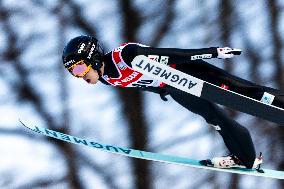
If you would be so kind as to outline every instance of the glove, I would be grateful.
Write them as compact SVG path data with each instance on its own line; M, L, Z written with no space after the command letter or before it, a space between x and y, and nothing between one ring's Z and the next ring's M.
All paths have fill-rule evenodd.
M229 47L226 47L222 48L217 48L217 52L218 54L217 58L225 59L226 58L231 58L235 56L236 55L240 55L242 51L239 49L233 48L233 49Z

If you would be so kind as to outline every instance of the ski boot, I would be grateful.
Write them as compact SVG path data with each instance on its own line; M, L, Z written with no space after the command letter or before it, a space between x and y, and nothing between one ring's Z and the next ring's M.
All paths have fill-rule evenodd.
M229 156L216 157L212 159L202 160L201 159L200 164L211 167L228 169L229 168L246 168L242 163L237 157L233 155L229 155ZM255 159L254 163L252 168L257 170L259 172L263 172L263 170L261 170L260 165L261 165L263 161L263 157L261 152L260 155L260 156Z

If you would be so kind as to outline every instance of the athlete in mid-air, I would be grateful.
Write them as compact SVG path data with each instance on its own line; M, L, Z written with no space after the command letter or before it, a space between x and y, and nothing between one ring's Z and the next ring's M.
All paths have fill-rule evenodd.
M222 168L240 167L255 168L262 163L262 157L257 157L251 135L247 129L225 114L225 112L217 105L209 101L197 97L169 86L157 80L148 77L132 69L131 61L138 55L144 55L161 63L167 65L185 73L216 85L258 100L260 100L267 94L273 97L271 104L284 108L284 104L278 97L271 88L263 87L229 74L223 70L212 65L202 59L219 58L230 58L241 54L241 50L227 47L223 48L213 47L209 48L195 49L157 48L147 46L137 43L125 43L110 52L105 54L102 47L96 38L91 36L79 36L70 40L63 50L63 63L66 69L75 77L81 78L90 84L95 84L99 81L104 84L119 87L136 87L137 89L149 91L159 94L163 100L167 100L166 95L169 95L179 104L190 111L203 117L209 125L213 126L221 135L230 153L226 156L216 157L210 160L211 166Z

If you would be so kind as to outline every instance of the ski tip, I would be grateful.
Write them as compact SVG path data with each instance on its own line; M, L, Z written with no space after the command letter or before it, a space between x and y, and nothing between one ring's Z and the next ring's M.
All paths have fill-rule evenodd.
M18 121L26 128L31 129L29 130L34 130L36 128L34 127L26 125L19 117Z
M19 117L18 120L23 126L27 127Z
M18 120L23 126L24 124L21 120L21 118L18 118Z

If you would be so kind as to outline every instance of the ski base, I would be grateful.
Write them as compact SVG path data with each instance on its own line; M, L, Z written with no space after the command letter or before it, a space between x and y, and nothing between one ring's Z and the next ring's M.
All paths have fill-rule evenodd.
M263 119L282 125L284 125L284 109L254 99L232 91L224 89L220 87L207 82L200 79L184 73L180 71L150 59L144 55L140 55L135 57L131 64L135 70L147 76L158 80L168 85L185 92L190 94L204 99L214 103L220 104L238 111L262 118Z
M259 171L255 169L237 168L223 169L202 165L201 160L196 160L170 155L168 155L143 151L127 148L111 145L104 144L70 135L52 130L35 126L28 126L21 121L20 121L22 125L34 132L50 137L60 140L78 145L81 145L100 150L121 155L135 158L148 160L167 163L175 164L192 167L217 171L226 172L249 175L272 178L280 179L284 179L284 171L280 171L267 169L263 169L262 168L263 172L259 172Z

